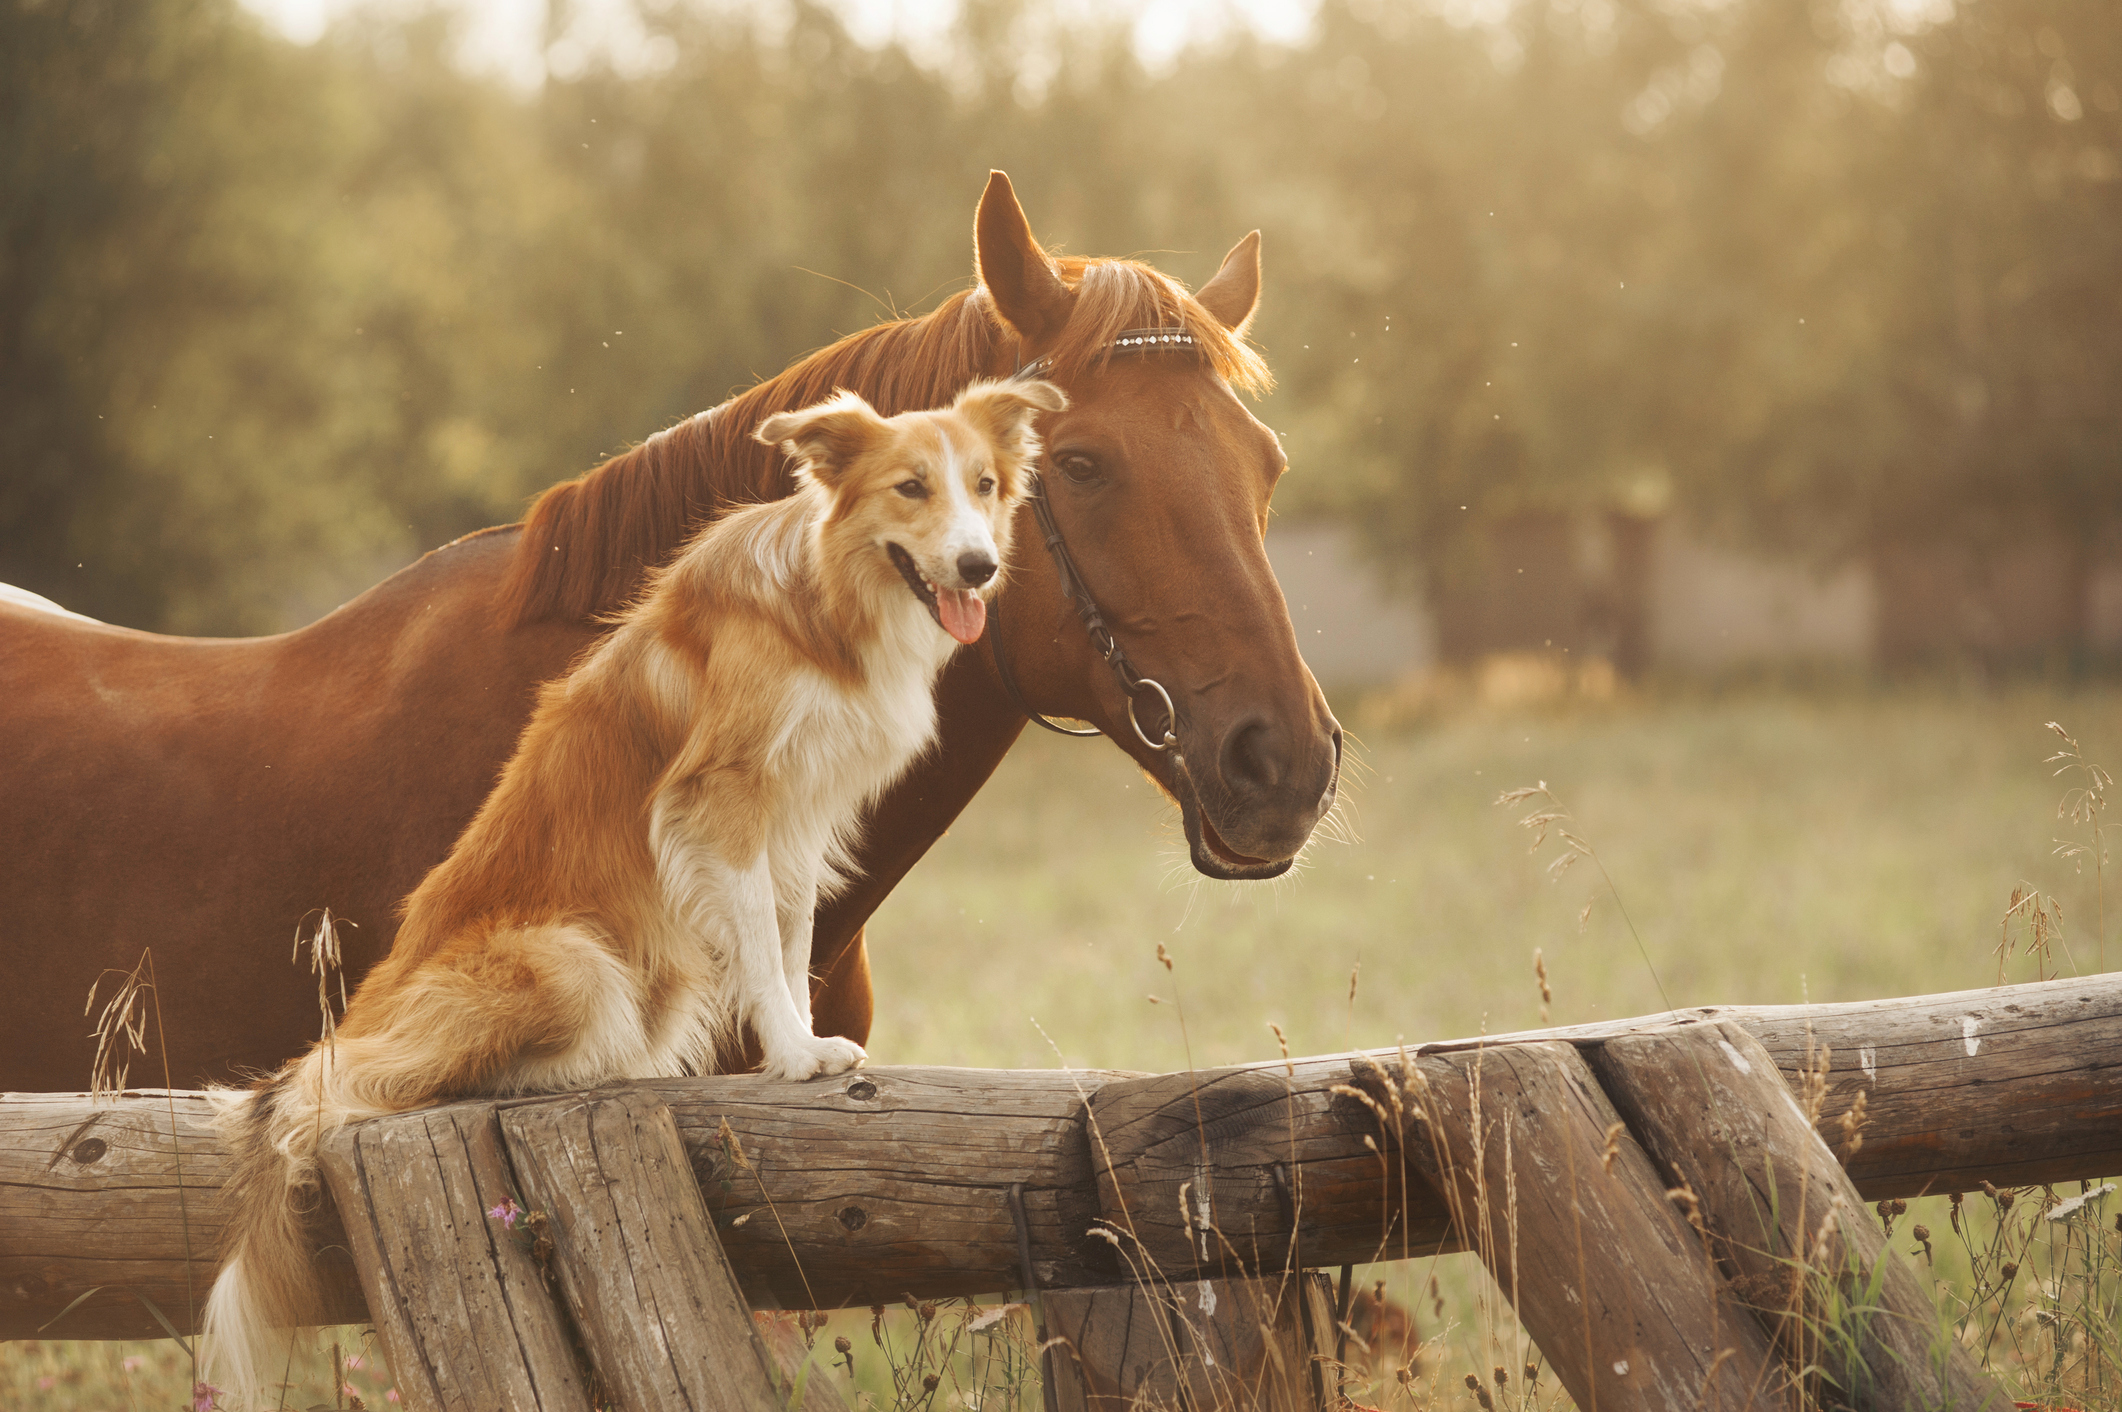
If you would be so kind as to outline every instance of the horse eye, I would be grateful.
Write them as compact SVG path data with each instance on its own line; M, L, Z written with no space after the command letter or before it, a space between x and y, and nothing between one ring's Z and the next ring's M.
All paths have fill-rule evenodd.
M1055 463L1064 476L1074 482L1085 483L1098 478L1098 465L1092 457L1079 453L1072 453L1057 457Z
M899 484L894 488L903 496L910 499L917 499L926 498L928 494L926 487L917 479L909 479Z

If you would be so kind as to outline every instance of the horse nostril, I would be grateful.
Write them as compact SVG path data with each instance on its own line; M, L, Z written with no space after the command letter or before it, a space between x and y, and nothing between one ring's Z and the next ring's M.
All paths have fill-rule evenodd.
M1262 790L1274 787L1281 777L1283 763L1275 749L1275 734L1266 722L1252 721L1233 729L1226 737L1221 754L1221 772L1226 787L1236 790Z
M962 580L970 587L978 587L986 583L996 573L998 565L995 560L984 553L975 550L960 555L957 561L957 568Z

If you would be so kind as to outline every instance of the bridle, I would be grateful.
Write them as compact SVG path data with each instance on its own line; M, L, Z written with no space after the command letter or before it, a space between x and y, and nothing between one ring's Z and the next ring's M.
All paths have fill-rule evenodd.
M1176 710L1168 691L1157 681L1139 674L1108 627L1068 547L1038 472L1032 471L1027 496L1065 597L1071 602L1095 650L1113 670L1128 700L1128 721L1143 744L1152 751L1165 751L1176 743ZM1095 728L1079 730L1061 726L1029 706L1015 680L998 616L987 634L999 678L1013 703L1034 723L1050 731L1073 737L1088 737L1103 734ZM1124 331L1108 346L1112 352L1163 351L1197 347L1193 334L1182 328L1147 328ZM1159 740L1152 740L1136 715L1136 697L1153 691L1164 709L1167 723ZM1012 376L1018 378L1037 377L1050 368L1051 360L1043 357L1021 365Z

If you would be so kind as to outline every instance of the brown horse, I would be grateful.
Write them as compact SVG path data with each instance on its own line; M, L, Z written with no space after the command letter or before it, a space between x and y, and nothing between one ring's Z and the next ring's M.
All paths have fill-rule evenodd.
M153 948L172 1079L180 1086L277 1066L317 1034L316 983L285 949L302 921L324 907L357 925L343 935L349 985L389 949L398 906L469 822L512 750L540 683L562 672L655 566L718 508L788 494L785 459L750 435L767 416L852 388L886 415L945 404L967 383L1031 365L1069 392L1070 410L1042 420L1047 509L1132 670L1162 685L1176 720L1147 686L1131 694L1087 633L1034 524L1021 528L988 643L960 652L939 681L939 746L878 805L857 856L861 879L817 917L814 956L817 1033L866 1040L872 1012L863 922L986 781L1034 710L1095 724L1180 804L1195 867L1215 878L1268 877L1285 870L1335 796L1341 734L1304 662L1262 546L1270 495L1286 464L1276 438L1235 395L1265 388L1266 366L1242 340L1260 289L1257 233L1242 240L1198 294L1133 261L1049 258L1036 243L1006 177L993 173L975 218L978 286L926 315L861 331L540 497L525 524L478 532L434 552L306 629L255 641L163 638L0 603L0 1089L80 1088L93 1056L80 1007L97 976ZM1121 335L1144 328L1185 333L1146 347Z

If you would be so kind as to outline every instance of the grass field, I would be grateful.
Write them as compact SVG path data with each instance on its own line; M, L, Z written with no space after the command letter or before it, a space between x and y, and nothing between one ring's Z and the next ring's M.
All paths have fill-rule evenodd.
M1344 823L1352 841L1319 843L1294 879L1234 887L1193 880L1172 812L1112 746L1029 733L991 785L871 924L878 991L873 1062L1165 1070L1272 1057L1276 1022L1299 1054L1532 1027L1543 1019L1532 956L1544 953L1555 1024L1703 1003L1860 999L1994 984L2001 915L2022 880L2062 902L2066 929L2052 969L2093 971L2102 954L2093 876L2054 856L2055 840L2085 834L2058 816L2049 719L2066 723L2096 760L2122 761L2122 690L1847 686L1806 691L1665 689L1608 703L1504 713L1466 708L1417 730L1375 730L1353 748ZM0 1406L43 1409L188 1407L182 1365L170 1345L0 1345ZM1442 1336L1414 1390L1426 1406L1474 1406L1459 1374L1505 1361L1505 1346L1485 1347L1479 1273L1454 1260L1393 1273L1427 1336ZM2035 1388L2056 1354L2056 1328L2074 1276L2022 1251L2028 1275L1988 1340L2000 1365ZM1534 856L1498 793L1542 780L1566 803L1620 897L1588 861L1548 882L1554 839ZM1985 1257L1992 1282L2003 1257L1948 1240L1942 1198L1908 1217L1936 1231L1938 1272L1966 1296ZM2077 1307L2114 1337L2111 1251ZM858 1332L858 1360L871 1346L866 1313L838 1318L819 1343L822 1363L835 1332ZM2105 950L2122 966L2122 902L2108 901ZM328 1378L312 1373L291 1406L332 1405ZM369 1406L387 1405L372 1362L352 1381ZM2016 956L2006 978L2034 979L2032 962ZM2082 1406L2122 1407L2112 1387ZM1430 1273L1440 1275L1441 1317L1427 1294Z
M1172 811L1112 746L1029 733L988 788L876 917L869 931L880 1006L871 1049L875 1061L1052 1067L1059 1053L1071 1065L1162 1070L1272 1057L1276 1021L1299 1053L1529 1027L1540 1021L1532 951L1543 949L1558 1024L1701 1003L1859 999L1994 984L1999 918L2022 879L2063 899L2071 957L2089 971L2098 955L2092 880L2051 856L2060 786L2041 763L2057 742L2043 722L2060 718L2094 752L2122 759L2122 693L1850 691L1831 694L1681 694L1568 711L1464 716L1416 733L1382 735L1358 743L1345 812L1357 842L1316 844L1297 877L1259 885L1213 885L1191 874ZM1535 857L1498 793L1546 780L1609 872L1643 943L1640 950L1595 868L1580 864L1551 884L1543 869L1559 850L1553 840ZM1154 957L1161 942L1178 961L1168 978Z

